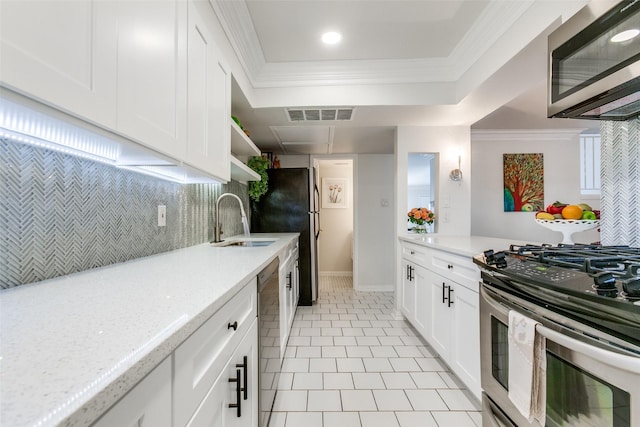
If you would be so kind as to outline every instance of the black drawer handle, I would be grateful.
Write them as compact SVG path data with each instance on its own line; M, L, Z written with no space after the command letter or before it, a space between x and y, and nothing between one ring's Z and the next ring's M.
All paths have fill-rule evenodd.
M228 324L227 328L230 329L234 328L233 329L235 332L237 329L238 325L237 321L232 322L234 323L228 323Z
M410 253L412 255L416 254L415 253L415 251L411 250Z
M243 391L243 399L246 400L248 399L248 357L244 356L242 364L236 364L236 368L243 368L244 379L242 391Z
M236 371L236 377L234 378L229 378L229 382L232 383L236 382L236 395L237 403L229 403L228 406L230 408L236 408L237 410L237 417L241 417L241 393L240 380L241 372L238 368Z
M292 288L292 273L290 272L288 273L287 274L287 288L291 290Z
M452 269L455 267L453 265L449 264L447 266L448 269Z

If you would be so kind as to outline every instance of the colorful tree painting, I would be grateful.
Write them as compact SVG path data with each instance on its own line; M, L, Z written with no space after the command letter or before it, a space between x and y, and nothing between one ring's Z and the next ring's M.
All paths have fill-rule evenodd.
M516 154L503 154L504 205L504 211L521 211L530 212L543 210L544 202L543 153L518 153Z

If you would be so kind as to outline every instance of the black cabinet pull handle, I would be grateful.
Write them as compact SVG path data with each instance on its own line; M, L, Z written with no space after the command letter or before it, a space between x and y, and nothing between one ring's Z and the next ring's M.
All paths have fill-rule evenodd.
M447 287L444 281L442 284L443 285L442 288L442 303L444 304L446 302L445 293L445 288Z
M238 368L236 371L236 377L234 378L229 378L229 382L232 383L236 382L236 397L237 403L229 403L228 406L230 408L236 408L237 410L237 417L241 417L241 393L240 380L241 372Z
M453 303L453 299L452 301L451 295L453 291L453 288L450 286L448 286L448 307L452 307L451 306Z
M410 270L411 266L409 265L407 265L406 268L406 279L410 281Z
M287 274L287 288L291 290L292 288L292 273L290 272L288 273Z
M410 253L412 255L416 254L415 253L415 251L411 250Z
M232 323L229 322L227 328L230 329L234 328L233 329L235 332L237 329L238 325L237 321L235 321Z
M454 266L449 264L447 266L448 269L453 269Z
M244 356L242 364L236 364L236 368L243 368L244 379L243 386L241 390L243 391L243 399L246 400L248 399L248 356Z
M414 277L413 273L415 270L415 268L411 266L410 267L410 275L409 280L412 281L413 281Z

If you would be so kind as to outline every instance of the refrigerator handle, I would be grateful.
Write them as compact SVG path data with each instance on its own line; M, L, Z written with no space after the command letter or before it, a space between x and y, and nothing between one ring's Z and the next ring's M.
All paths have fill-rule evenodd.
M320 213L319 209L320 199L320 195L318 187L314 183L314 192L316 197L314 199L314 207L315 211L314 212L317 216L317 227L315 231L315 239L317 240L319 236L320 232Z

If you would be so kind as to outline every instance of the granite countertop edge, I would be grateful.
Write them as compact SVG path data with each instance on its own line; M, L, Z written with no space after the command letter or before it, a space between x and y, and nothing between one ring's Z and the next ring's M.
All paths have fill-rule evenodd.
M523 244L528 243L517 239L508 239L475 235L467 236L443 235L435 233L431 234L413 234L399 235L397 239L407 242L444 251L457 255L470 258L483 253L483 251L491 249L495 251L505 250L509 249L509 244Z
M275 258L282 255L299 233L262 233L251 235L259 239L272 238L276 241L271 245L251 248L233 247L215 247L207 243L98 268L5 290L0 293L0 371L1 385L0 417L8 426L89 426L165 359L185 340ZM74 353L74 346L87 340L98 344L92 349L78 348L78 352L98 361L88 360L91 371L79 376L77 370L84 358ZM95 340L98 333L107 336L110 328L114 337L131 332L134 337L115 351L109 351L121 343ZM93 310L97 311L92 325L83 328L83 318L64 313L77 308L86 317ZM69 320L69 325L50 325L61 320ZM128 289L135 294L129 300L126 294ZM129 329L132 319L140 323ZM81 307L88 302L96 307ZM141 317L148 313L149 321ZM67 378L64 367L70 370ZM75 337L73 328L79 328Z

